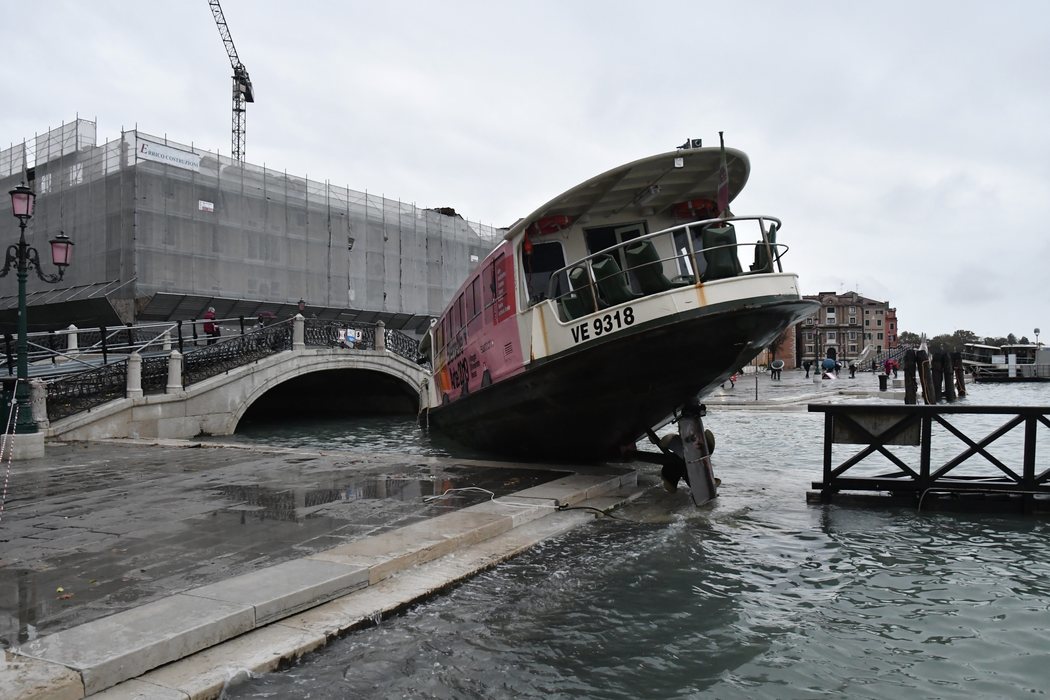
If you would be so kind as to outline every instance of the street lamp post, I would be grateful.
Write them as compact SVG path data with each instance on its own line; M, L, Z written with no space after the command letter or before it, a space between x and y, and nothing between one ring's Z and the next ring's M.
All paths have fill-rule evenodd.
M17 408L16 434L31 434L36 432L36 425L33 419L29 400L26 284L29 269L33 268L42 281L53 283L63 279L65 268L69 265L73 242L62 232L50 241L53 262L58 268L58 274L47 274L43 272L37 251L26 242L26 225L34 214L35 194L23 183L10 191L13 216L19 220L20 236L19 242L8 247L5 262L0 277L6 276L14 265L17 273L18 296L17 379L15 393Z

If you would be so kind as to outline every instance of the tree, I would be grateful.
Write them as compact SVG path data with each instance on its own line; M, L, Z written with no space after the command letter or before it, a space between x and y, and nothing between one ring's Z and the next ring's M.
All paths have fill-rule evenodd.
M1018 342L1016 337L1013 333L1009 333L1007 336L1006 341L1007 339L1007 344L1017 344L1017 341Z
M899 345L917 347L921 341L921 335L907 331L899 333L898 339Z
M1028 345L1026 344L1031 344L1031 341L1026 337L1028 336L1021 336L1021 337L1018 343Z

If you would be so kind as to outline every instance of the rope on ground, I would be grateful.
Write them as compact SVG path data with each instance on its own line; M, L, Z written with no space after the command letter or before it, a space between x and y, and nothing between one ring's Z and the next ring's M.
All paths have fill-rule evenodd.
M12 465L14 446L13 442L14 427L17 423L17 417L19 406L16 400L19 379L16 379L14 390L11 395L11 402L10 406L13 410L8 410L8 418L3 435L0 439L0 460L7 452L7 463L4 480L2 494L0 494L0 522L2 522Z
M463 491L477 491L485 493L490 496L489 500L500 505L508 507L526 508L541 507L545 508L558 509L558 506L532 502L524 503L511 503L500 500L507 497L497 497L493 491L479 487L471 486L466 487L454 488L447 489L440 495L427 496L422 499L427 504L445 497L451 493Z

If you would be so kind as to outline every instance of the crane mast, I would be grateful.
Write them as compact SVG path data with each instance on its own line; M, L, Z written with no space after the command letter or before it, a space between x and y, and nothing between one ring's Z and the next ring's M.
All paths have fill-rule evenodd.
M244 162L245 156L245 138L246 134L245 103L254 102L254 94L249 74L239 58L222 11L219 0L208 0L215 21L224 44L233 70L232 109L232 156L235 161Z

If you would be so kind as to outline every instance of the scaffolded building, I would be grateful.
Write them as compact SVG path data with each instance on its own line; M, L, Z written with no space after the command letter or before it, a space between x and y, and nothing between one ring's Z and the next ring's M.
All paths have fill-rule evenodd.
M29 283L30 325L36 331L75 323L81 327L123 322L198 318L211 305L219 318L291 315L303 299L307 315L357 322L383 321L390 327L418 333L437 315L470 270L496 245L505 230L468 222L449 209L433 210L254 165L134 130L98 146L95 122L78 119L0 152L0 184L5 192L24 180L37 194L36 213L30 224L32 242L46 259L47 239L62 230L75 241L74 260L61 285L44 285L32 274ZM16 305L13 280L10 289L0 289L0 308L13 309ZM12 219L0 209L0 221Z

